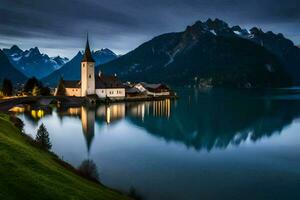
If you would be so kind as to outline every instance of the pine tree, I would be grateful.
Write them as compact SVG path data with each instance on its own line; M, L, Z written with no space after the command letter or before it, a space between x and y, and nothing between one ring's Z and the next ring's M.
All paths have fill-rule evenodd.
M7 79L4 79L3 81L2 88L2 92L4 96L12 96L13 92L13 86L11 81Z
M34 77L31 78L26 81L28 82L26 82L23 90L28 93L32 92L32 91L34 88L36 86L40 88L42 86L41 82L40 82Z
M35 140L39 146L40 145L43 149L44 148L48 150L50 150L52 146L51 142L50 141L49 134L44 124L42 123L39 128L37 132L36 138Z
M59 84L57 88L56 95L57 96L64 96L66 92L63 79L61 77Z

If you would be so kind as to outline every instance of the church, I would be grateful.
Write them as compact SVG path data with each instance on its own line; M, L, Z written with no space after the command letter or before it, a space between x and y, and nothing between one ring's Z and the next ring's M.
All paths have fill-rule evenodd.
M96 95L99 98L121 99L125 99L125 87L121 81L120 81L116 75L104 75L100 70L98 74L95 74L95 60L93 59L89 44L89 41L87 37L86 47L83 58L81 62L81 80L72 80L74 81L66 80L61 80L58 87L56 88L55 95L61 95L58 88L63 87L64 89L64 95L69 96L83 97L88 96L92 96Z

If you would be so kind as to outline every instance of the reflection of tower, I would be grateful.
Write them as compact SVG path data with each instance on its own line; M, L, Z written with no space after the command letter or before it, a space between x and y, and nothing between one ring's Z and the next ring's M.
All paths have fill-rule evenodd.
M85 107L82 107L81 110L81 119L83 132L86 140L88 152L90 151L90 149L94 136L94 132L95 132L94 128L95 118L95 112L93 109Z

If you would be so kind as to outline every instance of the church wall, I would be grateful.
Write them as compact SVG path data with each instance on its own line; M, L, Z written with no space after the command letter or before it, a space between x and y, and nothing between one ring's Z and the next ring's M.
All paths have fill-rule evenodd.
M99 98L107 98L105 97L114 98L125 98L125 88L108 88L106 89L96 89L96 93Z
M79 88L65 88L66 94L66 96L73 96L80 97L81 95L81 89Z

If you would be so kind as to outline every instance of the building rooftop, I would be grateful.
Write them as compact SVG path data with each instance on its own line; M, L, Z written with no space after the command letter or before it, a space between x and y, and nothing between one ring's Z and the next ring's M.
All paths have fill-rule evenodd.
M90 50L89 41L88 36L87 39L86 46L83 58L81 62L95 62L92 56L92 54Z
M95 80L95 85L96 89L115 88L125 88L125 87L122 83L118 78L117 76L109 75L110 76L106 75L101 74L101 75L96 77Z
M81 81L77 80L62 80L63 82L63 84L65 88L81 88Z

